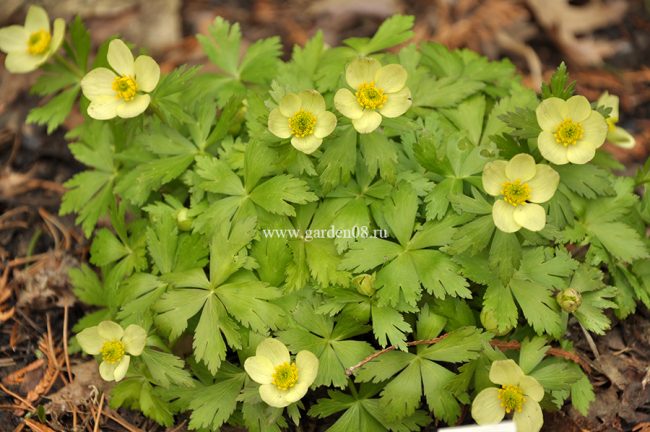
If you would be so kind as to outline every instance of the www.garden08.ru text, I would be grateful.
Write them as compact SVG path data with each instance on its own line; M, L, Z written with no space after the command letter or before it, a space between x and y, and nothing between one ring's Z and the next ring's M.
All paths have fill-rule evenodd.
M310 241L314 239L330 239L343 238L347 239L382 238L388 238L389 234L387 230L381 229L371 229L366 226L353 226L352 228L344 229L337 228L333 225L326 229L309 229L305 230L295 229L262 229L262 235L267 238L303 239L306 241Z

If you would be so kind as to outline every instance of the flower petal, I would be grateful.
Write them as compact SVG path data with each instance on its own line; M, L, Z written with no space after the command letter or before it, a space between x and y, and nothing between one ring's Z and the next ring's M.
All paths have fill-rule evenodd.
M292 117L296 112L300 110L302 102L298 95L294 93L288 93L281 99L278 107L281 113L286 117Z
M79 344L83 351L91 355L95 355L99 354L104 343L105 339L100 336L98 330L98 326L94 326L85 329L79 333L78 333L76 337Z
M124 335L124 331L120 325L112 321L101 321L97 327L99 335L103 338L107 340L121 340L122 336Z
M308 385L300 384L298 383L293 387L286 391L284 397L287 402L292 403L296 402L304 397L308 390Z
M118 365L117 363L109 363L104 361L99 364L99 372L101 377L106 381L115 381L115 370Z
M122 40L115 39L110 42L108 49L107 59L110 66L120 75L134 77L134 59L130 50Z
M5 66L8 71L12 73L25 73L30 72L38 68L42 63L46 61L48 57L46 53L39 55L32 55L27 52L18 52L14 51L7 54L5 61Z
M30 34L36 32L40 30L44 30L50 33L50 25L49 18L46 11L41 7L32 5L28 10L27 15L25 21L25 30Z
M624 129L619 127L615 127L614 129L610 131L607 135L607 139L613 144L621 148L630 149L634 147L636 143L634 136L633 136Z
M244 368L252 380L260 384L271 384L273 377L272 378L275 369L273 364L269 358L262 356L255 356L245 359Z
M352 119L356 119L360 118L363 114L364 110L359 104L354 94L350 90L346 89L339 89L335 95L334 99L334 103L337 110L342 113L346 117Z
M323 139L319 138L312 134L308 136L304 137L292 137L291 142L292 146L296 149L306 154L310 154L314 152L322 143Z
M498 397L498 388L491 387L483 390L475 397L472 403L471 412L472 417L479 425L494 424L501 422L505 415L505 409L500 404Z
M514 219L513 215L515 207L507 203L503 200L496 200L493 206L492 213L494 223L497 228L503 232L510 233L518 231L521 227Z
M132 118L137 116L142 113L146 110L150 103L151 97L147 94L141 94L136 96L133 100L127 102L123 101L119 101L116 111L117 115L122 118Z
M551 199L557 189L559 183L560 177L558 173L554 169L547 165L543 164L536 165L536 174L532 179L527 182L531 190L531 194L528 200L534 203L540 203L545 202Z
M298 96L301 101L301 109L308 111L315 115L325 111L326 107L324 99L318 91L314 90L308 90L299 93Z
M571 97L566 101L567 113L569 118L576 122L580 122L586 119L590 115L592 111L591 106L587 98L581 95L576 95Z
M256 355L266 357L270 360L274 367L284 363L288 363L290 360L290 354L286 346L282 342L277 339L271 338L267 338L258 345L256 349Z
M271 133L280 138L285 139L291 137L291 130L288 119L281 112L279 108L275 108L270 112L268 120L268 128Z
M281 408L285 407L291 404L291 402L287 401L285 397L285 392L278 389L272 384L262 384L259 389L259 393L262 400L267 404L272 407Z
M567 107L565 101L556 97L552 97L542 101L536 109L536 116L539 126L545 131L552 131L567 117Z
M383 106L379 111L384 116L388 118L395 118L404 114L411 107L412 103L410 88L405 88L396 93L388 94L387 99Z
M538 137L538 148L542 156L547 160L558 165L567 164L569 161L567 157L567 148L557 143L552 133L548 131L542 131Z
M541 430L543 423L543 414L539 403L532 401L527 401L522 407L522 412L515 412L513 418L518 432L537 432Z
M607 123L602 115L596 111L592 111L589 117L582 122L582 125L584 129L584 134L582 139L578 141L578 145L581 142L587 142L596 148L600 147L604 142L609 128L608 127Z
M121 380L125 377L129 367L130 361L130 357L129 355L125 355L122 359L117 365L114 371L114 375L113 375L116 382Z
M374 111L364 110L363 114L360 118L352 120L353 125L357 132L364 134L373 132L380 125L382 120L382 116L378 113Z
M505 360L497 360L492 363L489 373L489 378L491 382L500 385L518 385L524 374L523 372L517 363L511 359Z
M579 141L574 145L567 147L567 157L570 162L576 164L584 164L592 160L595 155L596 148L591 143L583 141Z
M92 70L83 77L81 81L81 86L84 96L92 101L97 96L102 96L106 95L116 99L116 91L111 87L116 76L114 72L106 68L101 67Z
M506 170L506 175L509 180L519 180L522 182L526 182L534 177L536 172L536 166L534 158L530 154L521 153L516 155L507 163Z
M27 48L27 42L29 35L23 27L17 25L13 25L0 29L0 50L8 53L14 51L26 52Z
M395 93L403 89L406 84L408 74L405 68L398 64L390 64L380 68L376 73L374 79L376 86L387 93Z
M144 328L134 324L130 324L125 330L121 341L125 344L125 350L130 354L135 356L139 356L142 352L146 344L147 334Z
M375 79L376 74L381 67L381 64L375 59L367 57L362 57L356 59L349 64L346 69L346 81L353 89L357 89L361 84L373 82Z
M159 82L160 74L160 68L153 58L143 55L137 57L134 63L135 81L136 81L137 89L143 92L149 92L153 91Z
M312 352L305 350L298 352L296 359L296 366L298 370L298 380L296 385L304 385L308 387L313 383L318 373L319 365L319 360Z
M493 196L499 196L502 192L503 183L507 182L506 171L507 162L503 160L496 160L488 163L483 168L482 179L483 187L487 193Z
M525 228L531 231L539 231L543 229L546 224L546 214L544 208L538 204L530 203L515 208L513 215L515 222Z
M331 134L334 130L337 124L337 120L336 116L332 113L328 111L324 111L317 115L317 119L316 124L314 131L314 135L318 138L323 138Z
M61 18L57 18L54 22L54 28L53 32L52 37L48 51L49 55L56 53L61 45L62 42L65 35L65 21Z
M525 376L520 380L519 385L525 395L529 397L533 400L537 402L542 401L544 394L544 389L542 385L534 378L530 376Z
M115 96L105 95L94 97L89 106L87 111L89 116L97 120L106 120L111 119L117 116L117 107L119 102Z

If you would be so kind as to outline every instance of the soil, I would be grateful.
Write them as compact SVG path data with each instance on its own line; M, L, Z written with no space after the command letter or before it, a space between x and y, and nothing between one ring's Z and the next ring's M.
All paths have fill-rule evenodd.
M493 58L510 57L533 88L563 60L567 60L571 74L578 82L578 91L594 101L605 90L621 96L621 123L636 136L637 146L631 150L609 148L631 173L648 158L650 143L650 2L642 0L546 0L547 7L539 10L537 0L356 0L163 0L152 16L149 2L131 0L86 2L70 0L58 2L43 0L51 14L70 18L72 11L80 11L97 40L118 32L149 48L166 71L182 63L207 64L193 35L204 31L216 15L241 24L246 41L280 34L287 56L294 44L302 44L320 27L331 46L349 36L370 36L382 20L396 12L416 15L416 41L436 40L453 47L468 47ZM0 431L97 431L186 431L187 420L180 416L178 425L165 429L134 411L109 409L103 396L106 384L97 377L96 367L78 354L69 352L65 341L74 323L90 309L73 298L66 270L87 261L89 243L71 217L57 216L64 182L83 168L72 158L64 138L65 131L81 120L74 114L65 127L48 136L42 128L23 125L28 111L40 102L27 92L35 75L11 76L0 66ZM579 327L571 327L569 335L580 355L589 362L596 398L587 417L566 406L560 411L545 414L544 432L602 432L623 431L650 432L650 312L641 306L635 315L616 323L607 335L599 337L584 334ZM0 14L0 27L22 22L26 8L22 1L8 0ZM146 19L146 31L135 32L133 24ZM307 430L321 429L323 425L308 425Z

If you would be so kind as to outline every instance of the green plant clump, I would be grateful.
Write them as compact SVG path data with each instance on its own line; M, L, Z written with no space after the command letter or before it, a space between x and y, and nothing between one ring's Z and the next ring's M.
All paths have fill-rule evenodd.
M75 294L93 310L76 324L77 340L72 346L97 356L103 378L117 381L110 394L110 406L136 408L165 427L187 415L190 430L219 430L225 423L255 431L276 431L311 422L328 425L330 431L414 431L432 423L455 425L468 407L477 423L493 423L513 414L520 431L538 431L542 425L542 410L558 410L568 400L584 414L595 397L583 362L565 336L570 325L599 335L609 330L612 313L622 319L633 313L639 301L650 307L649 199L650 163L633 178L619 175L623 167L600 148L617 119L607 122L613 108L577 96L563 64L538 96L523 85L510 61L493 62L469 50L450 50L432 41L411 45L413 17L396 15L382 24L373 38L350 38L339 47L327 47L320 32L284 62L278 37L256 41L243 52L239 26L217 18L199 41L217 73L183 65L163 75L151 56L133 57L127 44L115 38L102 45L90 64L90 36L79 19L72 22L63 43L64 55L53 54L48 28L35 31L33 20L44 18L31 10L24 30L29 50L11 53L11 67L16 73L43 67L32 92L49 98L48 103L31 111L28 121L56 129L77 101L86 121L67 134L72 154L88 168L67 181L60 214L72 214L91 240L90 263L70 272ZM8 32L0 29L0 49L11 51ZM110 228L96 228L99 219L110 217Z

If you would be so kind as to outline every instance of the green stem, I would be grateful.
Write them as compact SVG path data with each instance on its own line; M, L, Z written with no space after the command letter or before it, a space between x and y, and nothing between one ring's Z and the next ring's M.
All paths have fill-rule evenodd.
M80 79L83 79L84 74L78 66L59 54L56 54L53 56L56 62L63 66L72 73Z

